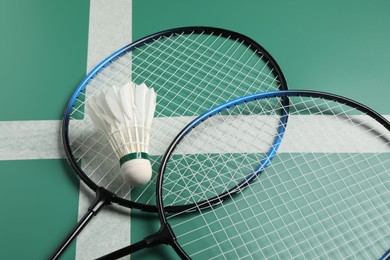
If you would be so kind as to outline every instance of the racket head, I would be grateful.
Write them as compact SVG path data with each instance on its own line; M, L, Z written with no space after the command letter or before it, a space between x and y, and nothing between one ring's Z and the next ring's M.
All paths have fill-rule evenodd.
M208 27L185 27L163 31L143 38L120 49L104 60L91 71L80 84L72 95L64 113L62 124L62 137L65 153L69 162L82 181L94 191L101 186L114 193L113 202L129 207L155 212L154 198L144 193L155 194L154 180L146 187L137 190L125 184L118 178L119 168L116 158L103 134L94 130L85 110L85 105L89 96L110 87L114 84L123 84L130 80L138 84L145 83L157 92L157 103L151 138L150 151L154 177L156 176L162 155L176 134L193 118L217 105L238 97L252 93L271 90L287 89L287 83L279 66L269 53L260 45L248 37L228 30ZM275 126L276 132L281 126Z
M314 91L291 90L256 94L235 100L216 108L194 120L175 138L163 158L157 180L158 204L160 220L163 225L169 225L176 238L172 246L186 252L192 259L235 258L331 258L335 259L351 257L378 258L388 250L390 239L390 203L386 202L390 193L390 123L383 116L356 101L332 94ZM251 160L252 148L259 149L256 139L264 137L262 133L255 136L247 129L272 119L281 120L277 110L273 110L273 104L288 97L289 123L279 148L268 164L251 184L232 189L232 184L256 171L259 166L252 162L261 160L257 151L255 160ZM236 166L231 163L234 157L215 156L207 145L211 139L214 144L224 143L223 151L230 153L229 147L243 154L238 160L242 165ZM170 214L163 211L165 203L171 204L173 200L180 205L184 201L195 206L185 212ZM252 111L256 111L257 123L251 117ZM240 119L237 115L242 115L248 119ZM201 138L205 134L212 138ZM262 156L267 157L266 149ZM238 145L249 146L244 149ZM234 130L235 134L228 133Z

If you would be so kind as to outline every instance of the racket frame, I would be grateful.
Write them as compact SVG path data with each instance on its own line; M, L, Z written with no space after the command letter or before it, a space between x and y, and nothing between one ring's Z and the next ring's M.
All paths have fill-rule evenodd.
M337 95L320 91L304 90L283 90L279 91L275 91L259 93L247 96L230 101L214 108L195 119L190 123L177 135L168 148L162 159L156 181L156 203L161 227L160 231L169 226L171 237L171 241L164 243L171 245L176 252L185 252L177 242L174 233L171 229L167 219L163 201L163 189L164 173L171 155L180 141L198 125L209 118L228 108L241 104L245 102L250 102L256 100L277 97L281 98L284 102L288 102L289 97L293 97L297 96L306 97L323 98L347 105L356 109L370 116L390 131L390 122L380 114L368 107L354 100ZM231 198L233 194L237 193L243 190L248 184L254 180L269 163L276 153L282 139L284 133L284 129L280 129L281 131L274 142L275 148L268 152L266 157L258 167L243 181L235 187L215 197L200 202L194 203L194 210L200 210L221 203L226 199ZM287 115L281 118L281 127L287 123ZM390 250L388 250L381 259L390 259ZM184 257L178 253L181 258L190 259L186 253Z
M105 188L98 185L84 173L73 154L69 139L69 127L70 115L77 100L81 92L85 90L89 82L102 70L115 60L138 47L165 36L169 36L174 34L203 33L209 34L210 33L232 39L238 39L251 49L255 51L257 55L265 56L274 70L273 74L277 76L280 83L279 90L287 90L287 82L279 66L270 54L260 45L255 41L248 37L239 33L224 29L210 27L192 26L190 27L181 27L167 30L152 34L127 45L118 50L99 63L80 83L72 95L66 107L62 121L61 131L62 141L66 157L70 165L79 177L90 189L96 193L96 197L94 203L89 207L88 211L68 236L57 249L50 259L57 259L70 243L87 224L90 220L100 209L109 204L114 203L125 207L138 209L147 212L158 212L156 205L149 205L128 200L118 196ZM180 212L193 207L193 205L181 205L179 206L167 206L164 210L168 212ZM284 131L284 125L280 125L278 131Z
M71 97L69 102L65 110L62 122L62 128L61 132L62 136L62 140L66 156L69 163L80 178L95 193L100 186L95 183L84 173L73 154L69 141L69 125L70 115L77 99L81 92L84 91L90 80L112 62L121 56L144 44L148 43L154 40L167 35L171 35L179 32L184 33L195 33L210 32L234 39L240 39L253 50L259 52L267 58L275 70L274 74L278 75L280 83L280 90L287 90L287 83L283 74L279 66L269 53L261 46L249 37L232 31L218 28L210 27L192 26L194 27L182 27L163 31L147 36L124 47L115 52L100 63L89 73L79 85ZM156 206L139 203L122 198L112 193L110 197L109 201L125 207L139 209L146 212L156 212ZM191 205L184 205L180 206L167 206L165 210L168 212L176 212L186 210L192 207ZM279 126L278 132L283 131L285 126L283 123ZM285 113L280 115L284 117ZM279 140L275 140L275 142L279 142ZM111 193L108 189L107 192Z

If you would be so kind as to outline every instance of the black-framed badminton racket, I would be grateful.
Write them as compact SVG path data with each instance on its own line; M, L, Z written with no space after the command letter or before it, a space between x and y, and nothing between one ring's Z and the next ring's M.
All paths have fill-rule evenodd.
M153 34L122 48L103 61L87 75L73 94L66 108L62 124L62 138L67 159L81 180L96 193L96 198L85 215L52 256L51 259L57 259L69 244L96 213L107 204L113 203L150 212L157 212L155 204L155 179L161 158L168 145L182 128L197 116L226 101L253 93L274 90L283 90L287 88L287 83L278 65L268 52L253 40L239 33L221 29L206 27L184 27L165 31ZM116 85L121 86L131 81L139 85L143 83L154 89L157 95L157 104L151 132L149 153L153 171L152 181L147 185L140 188L134 188L124 182L119 174L119 159L102 132L96 130L88 116L85 105L91 97ZM181 211L191 207L190 203L176 206L166 205L166 211L171 212ZM273 126L275 132L284 131L284 125L278 122ZM280 110L281 119L285 117L284 110ZM281 103L279 108L285 104Z
M390 246L390 144L390 123L382 116L368 107L347 98L321 92L292 90L262 93L240 98L217 107L197 118L184 128L171 144L163 157L158 176L156 193L158 214L161 227L159 231L139 242L109 254L99 259L115 259L157 244L169 244L179 257L185 259L377 259L383 255ZM275 120L281 122L278 104L287 97L290 103L284 107L288 110L288 126L285 132L277 133L264 127ZM191 212L168 213L164 209L164 205L193 204ZM263 158L259 158L259 147L268 150L266 143L271 144L275 138L281 140L280 147L271 154L264 153ZM264 168L258 161L266 162L272 156L272 161ZM249 177L236 186L237 181L242 180L244 175ZM235 187L237 193L226 192ZM170 255L168 259L174 259L176 255Z

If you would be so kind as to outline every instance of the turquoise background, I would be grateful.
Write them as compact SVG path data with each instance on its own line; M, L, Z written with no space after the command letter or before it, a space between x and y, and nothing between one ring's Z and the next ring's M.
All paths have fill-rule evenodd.
M48 0L14 0L12 1L0 1L0 83L1 88L0 103L0 121L37 120L59 120L73 90L86 74L88 38L89 0L52 1ZM28 160L0 161L0 180L1 184L0 195L1 212L0 221L0 259L47 259L63 238L77 222L79 181L65 159L52 160ZM74 259L75 251L75 242L65 253L63 259Z
M390 2L385 0L375 1L302 1L289 1L285 0L267 1L248 0L244 1L218 0L179 1L133 0L133 40L164 29L193 25L215 26L239 32L253 38L269 51L279 64L285 75L290 89L311 89L327 91L347 96L370 106L383 114L390 114L389 98L390 94ZM46 0L0 1L0 30L2 34L0 44L0 121L29 120L59 120L71 94L86 72L88 37L89 0L52 1ZM65 160L19 160L15 161L0 161L0 176L1 180L0 199L2 213L0 219L0 259L45 259L63 237L77 221L78 197L79 184L77 179ZM147 219L134 216L133 221L139 229L133 229L133 241L158 228L150 224ZM159 257L160 250L138 253L138 257ZM74 259L75 247L73 243L62 259ZM161 250L170 250L160 246Z
M285 75L290 89L312 89L326 91L346 96L366 104L384 114L390 114L390 107L387 100L390 96L390 15L390 2L385 0L377 1L338 1L334 0L324 1L310 1L306 0L290 1L285 0L269 1L248 0L242 1L227 0L223 1L188 1L172 0L168 1L150 0L133 0L133 39L161 30L176 27L195 25L215 26L239 32L252 38L266 48L277 61Z
M0 120L39 120L60 119L64 108L71 94L71 91L85 75L86 70L87 56L89 9L89 0L56 1L44 0L29 1L25 0L16 0L14 1L0 1L0 30L1 34L0 49L1 56L0 71L0 84L2 88L0 116Z
M390 20L390 1L377 1L373 2L363 1L259 1L254 0L238 1L227 0L223 1L183 1L133 0L133 40L155 32L171 28L197 25L218 27L240 32L259 42L276 60L284 73L290 89L314 89L343 95L368 105L383 114L390 114L390 106L388 100L390 96ZM159 228L157 219L140 213L141 217L132 217L132 238L135 242ZM133 255L137 259L168 259L175 255L169 247L159 246L153 250L145 250ZM156 221L151 226L151 219Z

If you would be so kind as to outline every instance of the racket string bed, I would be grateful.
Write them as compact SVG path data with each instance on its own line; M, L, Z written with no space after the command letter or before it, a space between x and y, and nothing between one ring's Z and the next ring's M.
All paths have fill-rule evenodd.
M297 96L289 94L289 120L285 135L277 153L261 175L250 185L245 186L239 194L230 194L217 204L209 203L208 208L198 204L193 213L174 214L166 217L181 247L194 259L209 258L245 258L252 259L265 258L269 259L292 258L378 258L388 249L390 236L390 203L387 198L390 194L390 138L388 122L384 124L373 119L371 115L361 112L359 107L329 98ZM252 122L240 121L241 129L234 128L227 120L217 120L227 114L215 114L203 123L195 126L177 145L166 167L164 177L167 183L172 180L182 184L179 189L173 185L163 185L164 202L170 203L171 197L187 199L191 198L194 203L212 198L231 188L230 184L235 183L248 173L237 174L243 166L237 164L236 168L219 167L232 161L232 157L216 156L207 155L208 138L198 138L216 129L223 135L224 131L236 131L239 140L247 128L253 127ZM197 159L187 147L187 142L193 144L202 156L200 162L192 161ZM223 142L228 145L239 141L232 140L233 135L229 135L230 139L217 139L214 143ZM187 167L198 166L195 171L184 171L183 163L187 163ZM204 123L215 120L218 124ZM269 116L271 111L262 111ZM261 100L256 105L262 107ZM220 126L226 123L226 129ZM216 173L210 175L210 169ZM256 147L256 141L251 144ZM249 152L243 156L250 156Z
M264 90L280 87L279 76L274 71L264 54L257 53L252 50L253 46L247 46L244 42L212 34L185 34L181 33L176 36L165 36L142 46L136 48L131 52L120 57L112 63L120 66L107 66L111 68L95 74L93 84L87 86L88 95L93 95L113 85L120 85L129 80L147 82L154 87L161 101L157 103L157 117L164 117L166 113L176 116L180 116L190 114L199 114L199 109L214 106L226 100L253 92L257 88ZM172 137L181 129L183 122L178 127L171 123L169 131L166 124L153 125L150 152L154 153L154 143L160 152L173 139L165 138L161 133L172 132ZM116 157L104 139L99 138L103 145L102 152L107 152L103 160L115 161ZM85 136L84 141L86 148L97 146L101 144L92 144L92 135L98 135L92 129L90 136ZM75 108L75 113L84 113L83 103L87 102L88 97L81 96L86 101L80 102L79 108ZM96 176L100 180L117 170L114 165L102 176ZM94 169L87 169L93 173L100 172L101 164L99 163ZM101 158L100 153L90 159L94 161ZM86 130L84 121L80 126L81 131ZM122 182L120 177L108 183ZM198 52L206 43L203 52ZM234 86L234 93L228 86ZM77 125L73 132L77 135ZM154 200L152 198L144 198L148 201ZM192 63L187 66L189 59ZM226 49L222 54L221 49ZM90 173L90 178L95 178ZM179 59L185 57L184 61ZM192 120L189 116L187 120Z

